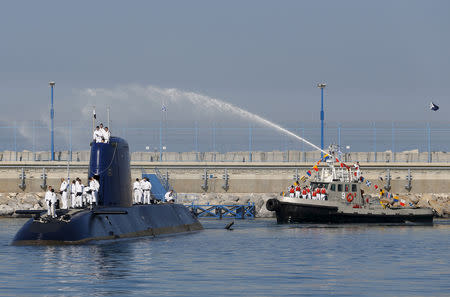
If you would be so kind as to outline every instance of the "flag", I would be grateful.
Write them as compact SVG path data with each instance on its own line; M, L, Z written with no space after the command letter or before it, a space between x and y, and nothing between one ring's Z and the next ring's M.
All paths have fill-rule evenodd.
M165 105L163 105L161 109L161 111L166 112L167 110L167 109Z
M376 188L374 189L378 189L378 186L377 185L373 186Z
M398 196L394 196L393 199L394 202L398 202L399 201Z
M439 108L439 106L438 106L432 102L430 104L430 110L435 111L437 111Z
M311 176L311 171L307 170L309 171L306 172L308 176Z
M360 179L361 182L365 182L363 181L365 180L363 176L361 176Z
M387 193L387 198L390 199L392 195L391 193Z
M343 169L344 165L343 163L342 163L340 163L340 167L342 167Z
M405 206L405 202L407 202L403 199L400 200L400 205L404 207Z
M309 178L308 177L304 176L302 176L300 180L303 182L307 182L305 181Z
M316 165L314 167L313 165L313 169L316 171L319 171L318 166Z
M93 112L93 118L96 119L96 112L94 107Z
M371 182L368 180L366 180L366 184L368 188L369 187L371 186Z

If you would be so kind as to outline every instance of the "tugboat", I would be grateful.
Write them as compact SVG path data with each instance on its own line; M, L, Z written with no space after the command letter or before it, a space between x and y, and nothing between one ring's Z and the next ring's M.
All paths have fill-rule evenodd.
M163 203L144 205L132 205L131 177L129 147L125 140L117 137L112 137L108 143L91 143L91 151L88 177L96 176L100 184L98 195L99 201L96 207L81 209L58 210L56 219L48 216L41 211L16 211L16 213L27 214L33 214L34 218L28 220L15 236L12 245L84 244L94 241L107 240L144 236L154 236L202 230L202 226L196 217L183 205L172 203Z
M379 203L371 204L368 199L364 197L361 187L362 181L361 177L349 167L343 168L336 168L334 163L339 160L333 157L326 160L327 165L309 183L309 188L311 192L321 189L320 199L307 199L292 197L293 195L286 196L284 192L277 198L269 199L266 203L266 208L270 211L276 211L277 223L319 223L328 224L351 223L386 223L403 224L408 223L433 224L433 213L431 209L408 207L390 207Z

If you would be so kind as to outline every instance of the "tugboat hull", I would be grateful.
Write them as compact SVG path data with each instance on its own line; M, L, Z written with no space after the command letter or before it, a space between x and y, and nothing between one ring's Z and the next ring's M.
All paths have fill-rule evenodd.
M364 208L352 208L351 206L341 205L327 201L306 200L295 198L284 198L280 199L269 199L267 205L268 210L276 211L277 223L312 223L335 224L362 223L376 223L399 224L411 223L428 224L432 224L433 220L433 212L428 209L412 209L404 208L400 209Z
M95 210L73 210L61 218L57 219L43 220L39 218L29 220L19 231L16 235L12 243L14 245L38 245L61 244L82 244L94 241L136 237L143 236L156 236L166 234L188 232L202 230L202 226L195 216L184 206L176 204L157 204L153 205L138 205L130 207L116 208L99 208Z

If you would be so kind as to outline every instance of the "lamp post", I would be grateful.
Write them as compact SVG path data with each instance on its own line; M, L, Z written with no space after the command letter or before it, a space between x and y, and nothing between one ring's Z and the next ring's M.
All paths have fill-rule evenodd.
M321 89L321 110L320 114L321 126L321 148L322 152L321 153L321 158L323 158L324 140L324 112L323 95L324 89L326 86L326 84L324 83L319 83L318 82L317 87Z
M54 114L53 99L55 82L50 80L49 85L51 88L51 108L50 112L51 120L51 161L54 161Z

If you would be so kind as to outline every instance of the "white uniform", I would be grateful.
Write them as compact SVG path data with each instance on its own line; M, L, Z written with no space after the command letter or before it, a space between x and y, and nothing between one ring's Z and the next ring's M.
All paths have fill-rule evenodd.
M47 206L47 215L50 216L51 214L51 207L52 193L49 189L45 194L45 202Z
M61 200L62 204L61 208L64 209L68 209L68 201L67 192L69 183L68 182L64 180L61 184L60 188L61 196Z
M139 181L135 181L133 184L134 196L134 203L136 204L141 203L142 191L141 187L141 183Z
M166 193L164 197L166 202L174 201L174 199L173 195L170 191Z
M91 190L89 186L85 186L84 188L83 186L83 205L90 205L92 203L92 199Z
M105 143L109 143L110 138L110 134L109 130L107 131L103 130L103 138Z
M140 187L142 192L140 203L146 204L145 203L146 188L147 186L146 181L145 179L141 179L140 183Z
M152 186L150 182L145 180L143 184L144 187L142 188L143 192L143 203L146 204L150 204L150 200L151 194L150 195L151 188Z
M94 130L93 137L93 138L96 143L98 143L102 142L103 139L102 138L103 135L100 129L98 130Z
M76 203L77 207L82 207L82 198L83 188L81 183L77 181L76 181L75 185L76 191Z
M356 174L356 178L359 180L361 176L360 166L356 163L354 165Z
M89 182L89 188L90 188L92 192L91 195L92 199L92 203L98 203L98 196L99 186L100 186L97 180L95 179L94 179Z
M71 207L74 208L77 206L76 201L76 186L73 182L71 185Z
M56 206L57 198L56 193L52 192L50 192L51 194L51 199L50 197L51 204L50 211L52 218L56 218Z

